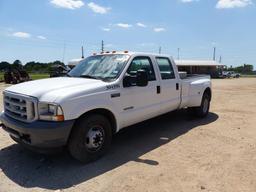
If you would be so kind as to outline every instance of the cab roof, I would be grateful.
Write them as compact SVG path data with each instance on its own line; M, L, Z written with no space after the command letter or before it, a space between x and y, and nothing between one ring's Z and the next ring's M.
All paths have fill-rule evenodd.
M125 51L104 51L106 52L97 53L93 53L93 55L106 55L111 54L109 55L114 54L124 54L132 56L139 55L137 56L142 55L149 56L164 57L170 57L170 55L162 54L153 53L145 52L141 52Z

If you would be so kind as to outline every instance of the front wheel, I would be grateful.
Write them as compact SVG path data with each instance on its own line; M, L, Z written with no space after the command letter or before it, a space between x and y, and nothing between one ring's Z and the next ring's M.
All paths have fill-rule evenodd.
M193 107L188 109L190 113L191 113L196 116L202 118L207 116L209 112L210 104L210 97L208 93L204 93L203 97L202 98L201 105L198 107Z
M112 137L111 126L107 118L101 115L94 114L87 117L83 117L77 121L73 129L69 140L68 147L70 154L76 159L84 163L87 163L98 159L105 154L110 146Z

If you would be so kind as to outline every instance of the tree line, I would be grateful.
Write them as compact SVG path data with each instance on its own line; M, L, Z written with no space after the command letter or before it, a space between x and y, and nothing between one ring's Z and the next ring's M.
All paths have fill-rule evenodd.
M35 62L36 61L27 62L24 66L20 60L16 60L12 63L6 62L7 61L0 62L0 73L1 71L3 72L10 69L21 69L25 70L30 73L48 73L50 72L52 67L57 65L61 65L64 66L64 63L60 61L56 61L47 63Z
M1 62L0 63L0 72L3 72L9 69L14 68L23 69L30 73L49 73L51 70L52 66L60 65L64 66L64 63L60 61L57 61L46 63L37 62L33 61L29 62L24 65L21 64L23 63L19 60L15 60L13 63L9 63L5 61ZM248 64L244 64L244 65L236 67L231 66L226 68L225 67L225 71L235 71L236 73L247 74L251 74L255 73L254 68L253 70L253 65Z
M246 74L253 74L256 72L252 70L254 70L253 65L248 64L244 64L244 65L236 67L231 66L227 68L226 67L226 71L233 71L237 73Z

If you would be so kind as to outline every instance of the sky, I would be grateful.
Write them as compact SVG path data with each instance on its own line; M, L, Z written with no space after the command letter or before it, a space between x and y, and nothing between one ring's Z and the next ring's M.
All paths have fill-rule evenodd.
M256 70L256 0L161 0L157 1L149 0L113 0L109 1L101 0L0 0L0 61L12 62L16 59L20 59L24 63L31 61L48 62L58 60L66 62L72 59L81 57L81 48L83 44L86 56L90 55L95 52L100 52L102 39L104 40L105 50L123 50L158 53L160 46L163 54L167 54L177 58L179 47L181 59L213 59L213 47L216 47L216 59L222 58L222 64L237 66L245 63L252 64Z

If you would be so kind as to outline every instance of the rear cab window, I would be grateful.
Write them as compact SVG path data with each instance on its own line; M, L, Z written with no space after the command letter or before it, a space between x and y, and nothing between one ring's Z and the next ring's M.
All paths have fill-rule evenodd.
M175 75L174 70L172 64L169 59L170 58L164 57L156 57L156 61L161 75L162 80L175 79Z

